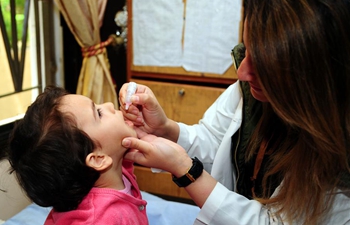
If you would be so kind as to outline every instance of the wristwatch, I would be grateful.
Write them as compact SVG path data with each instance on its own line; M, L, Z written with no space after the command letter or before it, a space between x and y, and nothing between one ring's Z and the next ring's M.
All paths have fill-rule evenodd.
M177 184L180 187L185 187L192 183L193 182L202 174L203 170L203 165L201 161L196 157L194 158L192 158L193 163L191 167L186 174L179 178L178 178L173 175L173 179L172 177L173 182Z

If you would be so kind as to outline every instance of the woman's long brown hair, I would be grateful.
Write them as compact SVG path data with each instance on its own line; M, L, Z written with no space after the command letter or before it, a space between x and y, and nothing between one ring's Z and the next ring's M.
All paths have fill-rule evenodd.
M284 177L281 188L276 196L258 199L263 203L274 206L290 221L316 224L325 216L333 199L332 191L339 187L339 177L342 172L349 173L350 141L350 10L350 4L348 0L300 0L296 1L288 0L247 0L245 7L249 45L251 52L252 61L262 87L269 101L265 113L254 134L253 140L264 140L268 142L268 151L273 153L269 171L265 174L263 186L268 191L267 178L274 174L280 174ZM248 155L253 155L257 148L256 143L251 143Z

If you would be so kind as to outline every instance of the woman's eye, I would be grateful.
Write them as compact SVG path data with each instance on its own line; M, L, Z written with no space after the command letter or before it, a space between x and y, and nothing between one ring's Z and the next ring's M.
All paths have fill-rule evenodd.
M98 116L101 118L102 116L102 110L101 109L97 109Z

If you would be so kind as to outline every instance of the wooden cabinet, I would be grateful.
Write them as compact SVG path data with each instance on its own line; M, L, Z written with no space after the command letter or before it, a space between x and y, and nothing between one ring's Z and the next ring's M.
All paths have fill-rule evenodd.
M133 24L133 0L127 1L128 15L127 69L127 80L146 85L151 88L168 117L176 121L188 124L196 124L203 115L206 110L219 96L228 86L236 81L237 77L233 64L222 74L187 71L181 66L160 66L134 65ZM167 173L153 174L148 168L140 167L135 167L135 173L138 178L138 182L141 190L148 191L155 194L171 196L182 198L190 198L184 190L177 187L171 180L171 175ZM186 7L186 0L184 0L184 4ZM160 47L158 51L163 51ZM156 22L163 23L160 20ZM235 44L231 45L233 49ZM228 55L231 49L228 49Z

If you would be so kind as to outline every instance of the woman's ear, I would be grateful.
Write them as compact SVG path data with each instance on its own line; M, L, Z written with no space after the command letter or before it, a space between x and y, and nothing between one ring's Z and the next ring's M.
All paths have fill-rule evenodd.
M97 152L91 152L93 153L88 154L86 158L86 164L90 167L98 171L100 171L104 170L110 166L111 164L112 166L112 158L109 156L103 153Z

